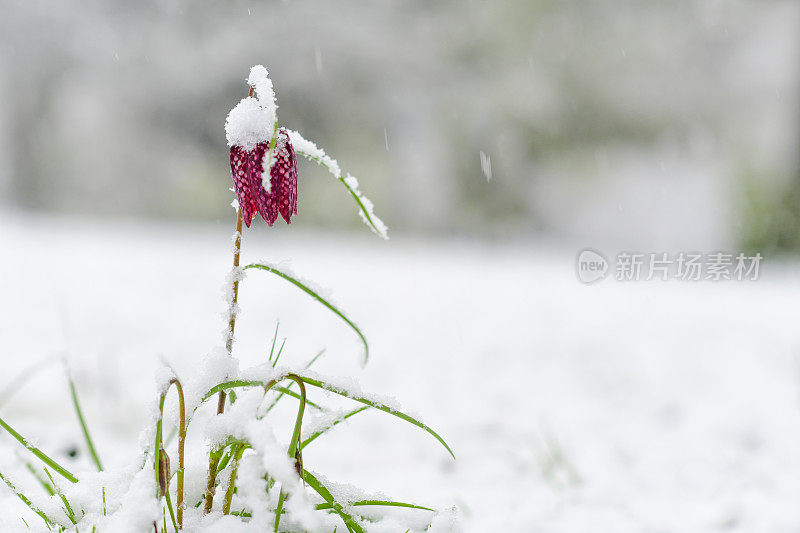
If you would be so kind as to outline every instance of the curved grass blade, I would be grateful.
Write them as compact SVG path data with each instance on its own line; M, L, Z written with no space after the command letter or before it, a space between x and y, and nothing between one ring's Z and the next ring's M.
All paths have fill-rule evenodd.
M276 385L272 387L272 389L279 392L283 395L287 395L299 400L301 399L301 396L296 392L286 387ZM306 399L305 402L308 405L320 411L324 411L324 408L318 404L310 401Z
M385 240L388 239L386 226L381 220L377 218L372 211L372 203L359 192L357 185L350 184L354 178L348 174L347 177L339 176L337 178L346 188L357 204L359 208L362 219L373 232Z
M348 506L383 506L407 508L435 512L435 509L409 503L384 500L362 500L359 501L348 503ZM331 504L326 503L316 505L316 510L321 510L332 509Z
M368 409L370 406L363 406L349 412L342 416L337 418L328 426L315 432L306 439L300 444L300 448L303 449L317 438L330 430L337 425L343 422L349 418Z
M343 184L353 198L357 203L362 220L375 234L384 239L388 239L386 225L374 214L372 202L359 192L357 180L349 174L346 176L342 173L337 161L330 157L312 142L305 139L297 131L287 130L289 136L295 152L309 160L314 162L326 169L339 181Z
M359 328L346 316L337 308L323 298L315 291L300 281L288 274L269 264L257 263L253 263L244 267L244 270L253 268L266 271L276 275L288 281L309 295L338 316L352 328L362 341L365 350L364 359L364 365L368 361L369 355L369 347L366 338Z
M277 404L284 395L284 392L280 392L277 396L265 410L265 414L270 412ZM325 352L325 349L323 349L315 355L304 367L306 369L310 368ZM320 410L325 410L309 401L307 403L313 407L317 408ZM290 389L296 382L291 382L286 389ZM300 396L294 395L295 398L299 399ZM291 395L291 392L288 393ZM282 389L278 389L279 391Z
M255 386L264 387L268 383L258 380L233 380L217 384L211 388L204 396L202 400L204 402L220 392L235 388L253 387ZM294 391L282 386L275 385L273 384L270 388L297 399L301 399L300 395ZM321 411L325 410L322 406L314 402L306 400L307 405ZM277 380L287 379L286 375Z
M41 518L45 523L48 529L52 529L52 525L56 522L51 519L40 509L32 503L30 499L26 497L23 493L19 491L9 479L0 472L0 478L8 487L27 507Z
M332 510L338 514L345 524L349 531L356 533L364 533L364 530L355 518L347 512L341 504L336 501L328 489L312 474L303 468L302 473L303 480L322 497Z
M371 506L382 506L404 508L433 512L437 512L435 509L410 503L387 500L361 500L359 501L351 502L347 504L348 507ZM316 510L333 510L333 505L327 502L314 505ZM248 518L252 517L252 514L246 511L245 510L228 513L232 515Z
M258 380L233 380L220 383L211 388L203 397L203 401L207 400L218 393L233 388L260 386L264 386L265 382Z
M451 449L441 436L428 426L412 417L406 414L368 399L351 394L332 385L318 380L306 377L301 375L300 377L305 383L342 396L382 411L391 414L416 426L426 431L440 442L455 460L455 456Z
M406 414L389 407L365 398L357 396L341 390L333 385L311 378L304 376L297 374L305 383L342 396L390 414L408 422L424 430L432 436L443 445L450 455L455 459L455 455L449 446L439 434L427 425ZM234 380L218 384L211 388L208 393L204 396L203 402L219 392L231 388L253 386L264 386L267 384L258 380Z
M38 448L29 444L26 439L9 425L0 417L0 426L10 434L21 444L34 455L66 479L74 483L78 483L78 480L74 475L43 452Z
M81 427L89 451L94 463L99 471L103 471L103 467L89 432L78 398L75 385L71 376L68 371L67 376L73 405Z

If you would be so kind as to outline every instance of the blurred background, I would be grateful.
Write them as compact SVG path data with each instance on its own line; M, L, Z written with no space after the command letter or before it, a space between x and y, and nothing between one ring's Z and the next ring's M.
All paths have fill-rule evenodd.
M624 246L794 248L800 243L800 171L798 165L800 4L789 0L646 3L637 2L469 1L426 2L413 0L373 3L346 1L191 2L178 0L132 3L119 0L3 2L0 24L0 203L5 209L126 217L198 220L230 218L228 164L223 125L226 114L246 92L244 80L250 66L263 62L275 81L281 123L317 141L360 181L392 230L447 235L474 235L499 239L534 235ZM321 170L305 163L301 169L299 226L351 227L359 224L337 185ZM481 151L489 158L492 178L488 182L481 165Z
M0 341L4 378L0 382L0 415L76 471L92 469L70 406L63 362L69 365L104 462L113 469L132 463L156 393L153 376L165 361L188 378L221 338L226 306L218 291L230 269L230 240L234 222L225 116L247 92L245 77L255 63L269 68L277 94L280 122L321 145L356 177L391 231L389 243L369 235L342 186L314 164L300 161L299 217L268 230L260 220L245 235L242 261L269 259L335 292L334 300L362 327L371 345L371 362L361 370L359 340L339 320L288 284L251 270L242 288L235 354L243 367L263 363L278 320L287 342L281 364L300 365L327 347L315 369L330 375L357 376L364 389L392 396L444 436L456 452L455 462L420 434L374 413L340 426L303 460L335 480L442 509L456 506L466 532L586 532L684 532L797 533L800 522L800 332L797 327L800 233L800 4L796 0L639 2L635 1L255 1L0 0ZM588 245L606 252L757 251L764 255L762 279L752 282L615 282L584 286L575 277L576 251ZM18 444L0 433L0 470L46 499L24 468L12 462ZM24 509L12 493L0 487L0 530L12 531ZM190 469L188 484L203 491L203 471Z

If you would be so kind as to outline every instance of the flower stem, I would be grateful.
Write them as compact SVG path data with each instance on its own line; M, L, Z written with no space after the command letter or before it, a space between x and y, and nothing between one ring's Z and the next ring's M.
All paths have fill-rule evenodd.
M185 401L182 387L180 383L176 378L171 381L175 384L178 393L180 416L178 442L179 466L177 473L177 520L179 529L183 529L184 493L185 456L186 421L185 406Z
M241 209L237 209L237 218L234 249L233 264L232 299L230 303L229 310L228 335L226 341L226 349L229 355L232 355L232 351L234 340L234 336L237 314L236 308L238 300L239 278L239 273L237 271L239 267L242 236L242 225L243 221ZM225 394L222 390L219 395L218 407L217 412L221 415L224 411Z
M234 493L238 467L244 451L251 446L245 443L241 443L235 449L233 457L233 463L230 475L228 487L223 504L223 514L229 514L233 495Z
M226 341L226 349L229 356L232 356L232 352L234 340L234 335L237 313L236 309L238 300L239 278L239 274L238 270L240 262L240 256L242 236L242 227L243 219L240 207L237 211L237 218L234 248L233 265L232 298L229 307L229 312L228 333ZM215 490L215 480L219 458L212 452L209 459L209 469L205 499L204 512L207 513L212 509ZM220 390L218 398L217 414L223 414L225 406L226 393Z

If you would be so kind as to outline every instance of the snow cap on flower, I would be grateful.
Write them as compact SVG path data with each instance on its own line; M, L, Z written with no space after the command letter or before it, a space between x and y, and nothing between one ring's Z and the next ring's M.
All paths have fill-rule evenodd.
M254 149L257 144L272 136L277 118L277 109L273 87L266 68L260 65L256 65L251 70L247 82L255 91L255 97L249 96L241 100L230 112L226 120L225 128L228 147L238 146L248 150Z
M273 117L277 108L273 86L272 82L269 76L267 69L261 65L257 65L252 67L249 75L247 81L250 86L254 88L257 97L262 106L267 109L271 109Z
M226 135L230 148L230 162L235 191L244 222L249 227L256 214L260 214L269 225L273 225L279 214L289 223L292 216L297 213L297 159L288 134L284 129L276 130L276 110L274 90L266 69L261 64L252 68L247 81L254 90L256 97L251 96L244 99L230 112L226 121Z

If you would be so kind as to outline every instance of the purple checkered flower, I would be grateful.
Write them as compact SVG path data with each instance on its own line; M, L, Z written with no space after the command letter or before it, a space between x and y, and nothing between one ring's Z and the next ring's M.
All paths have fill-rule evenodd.
M230 152L230 161L234 187L245 224L249 227L256 214L260 214L270 227L280 214L288 224L293 215L297 214L297 158L286 131L282 128L277 135L268 180L265 175L269 162L269 140L261 141L252 149L248 150L241 146L232 146Z
M277 109L272 83L264 66L256 65L251 71L247 81L251 88L249 96L241 100L228 115L225 128L230 152L231 171L240 212L248 228L258 213L271 227L280 215L290 224L291 217L297 213L297 159L288 132L277 126Z

